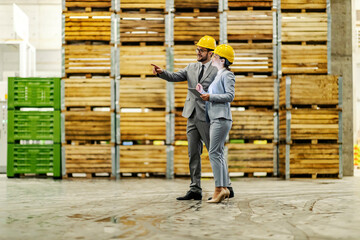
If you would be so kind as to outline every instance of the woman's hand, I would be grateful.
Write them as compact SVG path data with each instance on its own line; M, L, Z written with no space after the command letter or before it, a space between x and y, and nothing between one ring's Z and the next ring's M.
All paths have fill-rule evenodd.
M203 99L201 100L208 101L209 101L209 98L210 94L202 94L200 97Z
M203 87L199 82L196 87L196 90L200 93L204 92L203 91Z
M155 75L163 73L163 69L162 69L158 66L154 64L150 64L153 66L153 74Z

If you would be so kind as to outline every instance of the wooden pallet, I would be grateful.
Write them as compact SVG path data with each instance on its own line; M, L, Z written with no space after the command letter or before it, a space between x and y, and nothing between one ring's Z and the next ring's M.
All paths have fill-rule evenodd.
M175 45L174 48L174 72L176 72L180 70L185 68L189 63L197 62L196 59L197 59L196 52L196 46L195 44L193 45Z
M111 107L111 90L112 78L66 78L63 79L65 86L65 108L72 107L83 107L92 109L96 107Z
M177 12L176 11L174 21L174 41L181 41L179 42L186 41L195 42L199 41L201 37L205 35L209 35L213 37L217 41L219 41L220 23L219 17L219 13L213 12L199 12L191 13L187 12L183 13Z
M120 131L121 141L128 140L166 140L166 111L154 111L152 112L141 112L137 113L129 112L120 112Z
M228 158L229 172L242 172L247 173L251 175L256 172L260 172L273 173L274 161L274 148L276 145L272 143L266 144L255 144L247 143L245 144L227 144L228 152Z
M290 122L290 126L291 140L314 140L314 144L318 142L317 140L339 140L339 110L335 109L293 109L287 111L291 113ZM279 134L281 142L286 140L287 117L285 110L279 110Z
M63 46L65 53L65 72L67 76L79 74L81 75L88 74L101 75L105 75L109 76L111 73L111 46L107 45L66 45Z
M326 9L326 0L281 0L281 9L295 9L299 10L314 9Z
M246 0L228 0L228 7L231 9L235 8L248 7L258 7L265 8L263 7L272 8L273 4L273 0L250 0L252 1Z
M227 11L227 37L228 41L241 40L273 40L273 11Z
M291 107L301 105L335 105L339 104L339 100L338 91L339 88L338 83L338 77L333 75L293 75L289 76L284 76L280 81L280 85L279 104L284 107L286 104L286 78L290 79L291 82L289 86L290 90L290 94L289 98Z
M271 140L274 139L274 110L262 109L250 109L252 110L238 111L232 111L233 122L232 127L229 134L230 139L260 139L264 140L267 139Z
M189 163L188 146L186 145L176 145L174 148L174 174L177 175L189 175ZM204 173L212 173L212 169L209 158L209 154L204 144L203 146L203 152L201 156L201 172Z
M188 82L186 81L184 82L178 82L174 84L174 103L176 108L183 108L186 100L188 89Z
M316 178L318 174L339 174L339 144L294 144L290 146L290 150L289 154L290 158L290 163L289 167L291 176L295 177L298 175L308 174L308 177ZM286 145L282 143L279 147L279 170L281 175L284 176L285 174L285 169Z
M159 66L164 69L166 69L166 50L164 46L122 46L120 49L120 75L137 75L135 76L143 75L153 75L151 63Z
M235 98L231 105L232 107L241 106L274 106L274 84L275 78L273 77L259 76L261 77L252 77L236 76L235 79L236 83L235 84Z
M110 0L93 1L91 0L65 0L65 12L70 11L83 11L87 12L98 11L113 11L112 6L112 1Z
M281 18L281 23L282 27L281 30L281 42L310 42L312 41L317 42L326 42L328 37L327 34L328 34L327 27L328 29L327 20L327 13L282 13Z
M176 111L175 114L175 140L187 140L187 130L186 132L187 126L187 118L183 117L182 115L182 111Z
M111 119L114 113L108 112L104 112L96 111L92 112L78 111L67 111L63 113L65 116L65 141L83 141L111 141L111 130L112 132L111 123Z
M282 44L281 49L281 69L283 74L327 74L327 45L286 45Z
M88 12L84 13L74 12L64 12L65 20L65 40L67 43L75 41L95 41L106 42L110 43L111 39L111 12Z
M204 8L209 9L209 8L216 9L218 8L218 0L199 0L195 1L191 0L174 0L175 9L183 8L187 8L204 9Z
M167 159L167 154L166 152L167 146L142 145L134 145L130 146L119 146L120 162L120 173L166 173Z
M235 59L233 65L229 66L234 73L262 73L273 74L273 64L274 60L273 51L273 43L254 43L250 41L247 43L228 43L234 48L235 54Z
M165 13L154 13L150 12L144 13L140 12L125 12L120 14L120 38L121 42L165 42Z
M109 145L79 145L75 146L71 145L63 145L62 147L65 152L65 166L66 170L63 178L76 177L71 175L77 173L85 173L86 178L91 178L95 176L100 173L108 173L109 177L111 177L112 167L112 150L113 146Z
M120 8L123 9L137 9L135 10L142 9L165 9L166 7L166 0L121 0L120 4Z
M166 108L166 98L167 94L166 85L166 81L154 77L148 78L124 77L120 79L119 90L119 104L120 108Z

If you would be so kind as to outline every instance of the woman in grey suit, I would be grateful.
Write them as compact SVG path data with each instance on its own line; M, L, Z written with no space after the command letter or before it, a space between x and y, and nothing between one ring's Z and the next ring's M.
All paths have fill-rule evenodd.
M232 125L232 118L230 104L233 100L235 96L235 75L229 70L229 66L234 62L234 51L231 46L224 44L216 47L212 59L212 66L215 66L218 70L217 74L214 80L210 85L207 93L204 92L201 84L197 84L197 90L202 93L201 97L206 103L207 120L210 121L210 137L209 156L215 181L215 190L212 199L206 202L213 203L219 203L227 197L229 200L229 181L227 161L224 156L224 147L226 139Z

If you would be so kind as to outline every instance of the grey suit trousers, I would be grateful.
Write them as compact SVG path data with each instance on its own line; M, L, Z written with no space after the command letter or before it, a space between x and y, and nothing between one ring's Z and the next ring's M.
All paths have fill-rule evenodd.
M209 133L210 123L197 119L196 115L196 111L194 110L193 114L188 118L187 123L187 133L188 145L189 163L189 167L191 179L190 190L193 192L202 193L201 184L201 156L203 148L203 141L207 149L209 149L209 145L210 139Z
M210 126L210 141L209 156L214 176L215 182L215 187L228 187L230 186L228 170L228 165L224 155L224 147L227 136L230 130L232 125L232 121L223 118L219 118L211 121Z

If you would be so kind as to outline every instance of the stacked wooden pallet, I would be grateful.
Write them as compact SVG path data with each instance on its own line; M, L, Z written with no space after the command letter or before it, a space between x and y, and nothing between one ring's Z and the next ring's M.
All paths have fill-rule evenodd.
M281 1L281 14L279 18L281 22L281 31L280 35L281 39L281 67L282 73L286 74L323 73L321 74L327 73L327 59L328 19L328 14L326 8L326 0L321 0L317 1L306 1L306 4L302 1Z
M341 177L341 126L342 122L341 105L341 93L339 96L339 86L341 86L341 79L336 76L326 75L313 76L309 75L293 75L281 78L280 91L280 125L279 130L281 143L280 148L280 173L287 178L294 177L306 174L315 178L319 175L330 174Z
M64 92L62 110L64 132L62 142L63 162L64 167L63 178L73 177L77 174L84 174L89 178L101 175L109 177L114 176L112 167L115 156L115 121L114 90L115 86L114 73L114 41L113 33L116 19L114 7L110 1L66 0L63 11L64 27L63 51L64 67L62 82Z
M220 36L220 15L218 12L218 0L203 1L185 1L175 0L174 27L174 43L173 50L174 54L173 67L173 71L176 72L184 68L190 63L196 62L196 43L205 35L209 35L215 38L218 43ZM174 84L174 104L175 126L174 132L175 136L174 149L174 171L175 175L189 175L189 161L187 139L186 133L187 119L182 117L182 113L188 90L188 86L187 82L179 82ZM205 145L204 144L202 158L202 173L211 173L212 171Z
M118 15L120 19L119 29L120 35L119 49L120 53L120 74L116 89L117 101L117 155L118 161L117 168L117 172L124 176L127 174L165 174L167 165L167 146L165 145L167 138L167 121L169 117L166 110L167 102L167 98L166 81L159 79L153 75L151 64L156 64L162 68L166 68L165 24L166 10L165 12L166 0L152 0L150 1L121 1Z
M227 143L229 172L242 172L248 176L252 176L259 171L268 175L276 175L277 171L277 142L276 135L277 123L276 125L277 115L274 106L275 93L274 90L276 79L274 48L276 41L273 41L274 25L276 15L273 9L273 1L247 1L238 0L234 1L228 1L227 20L227 36L228 44L234 48L235 52L235 59L233 64L230 68L236 74L235 93L235 98L231 105L233 109L232 113L233 117L233 124L229 136L230 143Z

